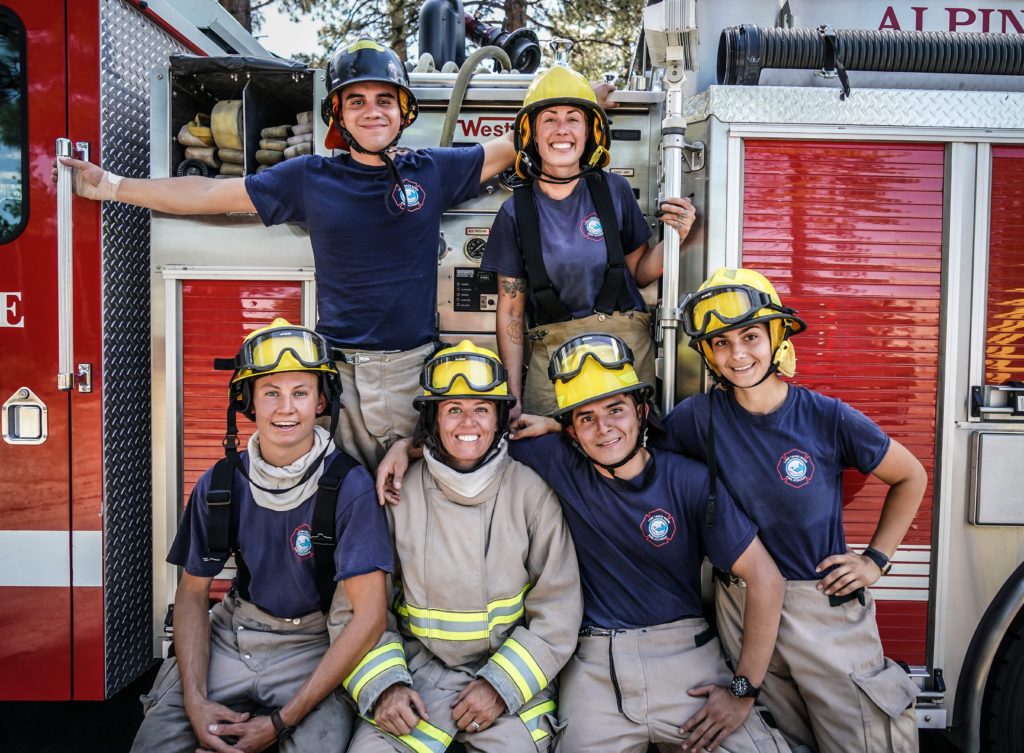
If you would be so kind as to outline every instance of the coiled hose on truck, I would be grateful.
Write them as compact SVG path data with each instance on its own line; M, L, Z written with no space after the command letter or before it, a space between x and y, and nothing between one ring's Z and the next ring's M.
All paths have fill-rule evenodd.
M1024 75L1024 39L1022 35L952 32L839 29L823 26L816 29L798 28L767 28L754 25L742 25L724 29L721 34L718 55L718 80L720 84L757 85L762 69L773 68L822 70L839 76L846 94L850 94L846 70L996 75Z

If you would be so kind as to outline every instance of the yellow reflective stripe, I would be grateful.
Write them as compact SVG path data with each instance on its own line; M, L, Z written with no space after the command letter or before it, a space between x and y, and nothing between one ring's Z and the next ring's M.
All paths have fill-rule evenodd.
M351 695L358 702L358 695L365 684L385 671L395 666L405 666L405 658L403 646L398 642L391 642L367 653L355 668L343 681L342 685Z
M362 39L348 47L347 52L349 53L353 53L362 49L369 49L383 52L388 51L378 43L369 39Z
M421 720L409 734L400 736L394 736L382 729L373 719L364 716L362 717L393 739L396 739L417 753L444 753L452 742L453 738L441 729Z
M452 611L430 608L420 607L403 602L396 610L399 615L408 619L410 631L418 637L457 641L465 641L487 639L495 627L516 622L525 612L525 595L531 586L528 582L518 594L489 602L486 611L468 612Z
M554 714L556 710L556 704L553 700L549 700L523 711L519 715L529 731L534 742L538 743L550 734L540 727L541 717L546 714Z
M555 714L557 707L555 700L549 700L529 708L519 714L520 718L529 726L536 718L548 713ZM535 727L537 722L533 722Z
M492 656L491 660L506 673L515 684L519 690L524 702L529 700L547 685L548 681L543 672L529 653L523 646L510 637Z

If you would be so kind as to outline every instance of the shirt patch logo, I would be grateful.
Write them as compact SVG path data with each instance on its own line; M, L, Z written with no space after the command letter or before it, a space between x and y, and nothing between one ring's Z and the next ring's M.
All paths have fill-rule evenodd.
M413 212L421 208L425 202L425 193L420 185L410 180L403 181L405 197L405 205L406 211ZM404 205L402 191L398 185L395 185L392 196L395 205L400 208Z
M641 529L645 538L655 547L659 547L668 543L673 539L676 532L676 526L673 516L665 510L659 508L647 513L641 524Z
M782 481L791 487L800 488L809 483L813 477L814 469L814 464L810 455L804 451L793 449L782 455L777 465L777 470Z
M294 553L300 560L309 558L312 554L311 530L309 525L303 524L294 530L290 538L291 547Z
M584 238L593 241L599 241L604 239L603 228L600 219L596 213L592 213L584 217L580 225L580 231Z

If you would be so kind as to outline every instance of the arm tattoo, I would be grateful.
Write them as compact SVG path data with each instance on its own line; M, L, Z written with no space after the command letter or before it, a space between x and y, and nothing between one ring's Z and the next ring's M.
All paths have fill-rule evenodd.
M526 287L526 283L525 279L519 278L506 278L502 280L502 287L506 295L507 295L511 298L516 298L519 292L525 291Z
M508 324L506 328L506 332L513 344L520 345L523 343L522 330L522 324L519 319L515 319Z

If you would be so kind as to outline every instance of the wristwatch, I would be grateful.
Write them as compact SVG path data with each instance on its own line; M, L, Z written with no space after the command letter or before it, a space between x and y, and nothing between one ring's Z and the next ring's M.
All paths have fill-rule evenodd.
M760 693L760 689L753 686L749 679L744 676L739 675L735 675L730 684L730 690L735 697L740 698L749 698L756 699Z
M295 729L295 726L290 726L284 723L280 715L280 709L276 709L269 715L276 732L278 741L286 740L291 737Z
M874 562L880 569L883 576L888 574L892 566L890 559L883 553L869 546L862 552L862 556L866 557Z

